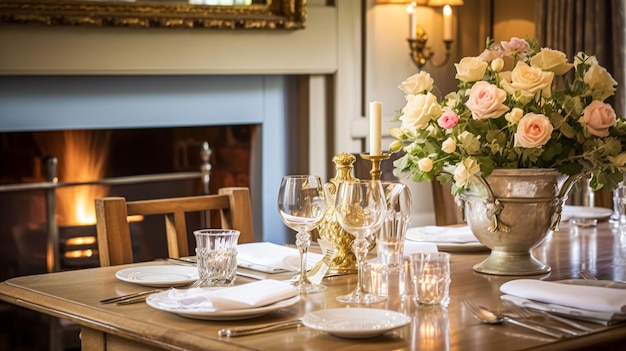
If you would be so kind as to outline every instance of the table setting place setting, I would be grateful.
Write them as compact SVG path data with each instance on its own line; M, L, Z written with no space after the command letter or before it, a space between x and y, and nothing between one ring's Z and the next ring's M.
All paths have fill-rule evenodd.
M188 318L212 321L232 321L256 318L298 304L305 295L327 292L322 278L340 275L333 270L332 260L339 247L327 240L318 238L316 252L308 252L311 245L310 231L320 224L329 205L320 178L312 176L285 176L282 182L278 202L279 213L285 224L297 232L295 247L268 242L238 243L239 231L226 229L205 229L193 231L196 241L196 256L170 259L167 265L149 265L123 269L115 273L120 281L156 288L129 296L120 296L100 301L122 305L144 301L149 307ZM353 292L335 297L336 301L347 306L309 311L298 317L276 322L227 327L218 331L218 337L236 337L301 327L328 333L336 337L353 339L375 337L410 324L413 319L409 315L389 309L370 306L399 296L403 299L407 296L417 306L435 306L446 309L450 300L450 253L443 251L487 251L466 226L443 227L439 226L409 227L411 203L410 190L403 184L356 180L339 184L332 206L337 224L355 237L350 246L356 260L357 282ZM461 302L480 322L486 324L511 323L557 339L589 333L598 330L588 324L607 326L626 320L626 283L592 280L575 279L553 282L531 279L517 279L502 284L500 299L507 312L502 313L466 299ZM235 284L237 274L254 280Z

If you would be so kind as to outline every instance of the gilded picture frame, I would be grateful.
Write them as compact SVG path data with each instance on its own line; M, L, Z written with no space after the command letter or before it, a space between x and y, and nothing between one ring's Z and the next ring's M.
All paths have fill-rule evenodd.
M60 25L79 26L110 27L171 28L234 29L281 29L292 30L305 28L306 15L306 0L267 0L262 4L226 6L200 5L190 4L183 1L128 1L40 0L0 0L0 25L17 25L22 24L52 26Z

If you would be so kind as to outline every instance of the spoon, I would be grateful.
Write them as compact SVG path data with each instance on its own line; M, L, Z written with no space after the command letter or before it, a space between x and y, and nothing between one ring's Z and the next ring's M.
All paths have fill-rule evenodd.
M499 324L506 322L519 326L550 336L557 338L563 338L565 335L540 326L525 322L508 316L497 314L482 306L476 304L469 300L464 300L465 305L466 305L477 319L483 323L488 324Z

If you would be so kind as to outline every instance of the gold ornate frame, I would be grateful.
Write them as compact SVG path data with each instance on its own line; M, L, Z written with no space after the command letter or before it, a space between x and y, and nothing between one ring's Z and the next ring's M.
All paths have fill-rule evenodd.
M306 11L305 12L306 0L266 0L266 4L256 4L245 6L220 6L194 5L186 3L147 2L109 1L55 0L0 0L0 25L10 24L61 25L108 27L113 26L151 28L194 28L217 29L301 29L305 27Z

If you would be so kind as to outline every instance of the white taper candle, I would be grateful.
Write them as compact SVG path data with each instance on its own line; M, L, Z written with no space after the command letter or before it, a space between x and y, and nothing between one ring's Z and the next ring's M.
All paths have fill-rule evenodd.
M369 109L370 123L370 148L369 153L374 156L378 156L382 154L381 144L382 142L382 103L375 101L370 103Z

